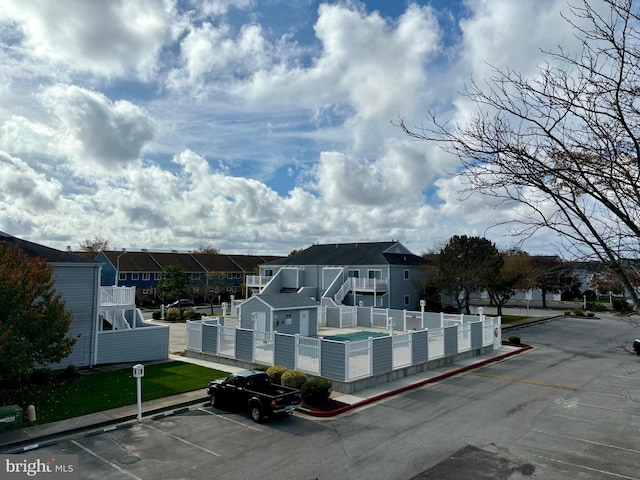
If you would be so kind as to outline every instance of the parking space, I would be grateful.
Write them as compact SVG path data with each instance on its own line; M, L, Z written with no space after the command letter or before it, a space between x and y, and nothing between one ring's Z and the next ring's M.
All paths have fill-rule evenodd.
M57 454L76 454L79 458L80 479L208 479L212 478L239 479L279 478L285 470L285 478L316 478L308 475L309 469L325 474L325 478L335 478L336 471L326 467L311 438L325 439L332 432L320 423L297 417L268 420L261 424L254 424L246 414L228 412L207 407L194 407L187 412L155 420L147 419L142 423L110 431L76 436L39 450L40 453ZM307 457L301 464L299 459Z

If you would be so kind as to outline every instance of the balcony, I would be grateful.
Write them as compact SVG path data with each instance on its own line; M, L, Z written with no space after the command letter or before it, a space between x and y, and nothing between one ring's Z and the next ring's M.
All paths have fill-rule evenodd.
M247 287L263 287L267 285L269 281L274 277L272 276L265 276L247 275L246 279L246 283Z
M352 277L351 280L353 283L351 289L357 292L386 292L388 289L388 281L379 279L369 278L356 278Z
M99 305L102 307L114 307L118 306L122 307L127 306L135 306L135 287L120 287L110 286L104 287L100 287L100 300Z

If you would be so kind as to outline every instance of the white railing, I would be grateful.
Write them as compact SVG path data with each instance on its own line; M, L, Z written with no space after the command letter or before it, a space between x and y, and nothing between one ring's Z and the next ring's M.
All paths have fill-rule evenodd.
M408 334L392 335L393 351L393 367L394 369L403 367L411 364L411 334L407 333Z
M464 314L451 314L441 313L441 326L444 327L452 326L456 325L460 325L464 323Z
M199 321L194 321L186 320L186 349L194 350L198 352L202 352L202 333L203 323Z
M458 352L467 351L471 349L471 324L469 323L458 325Z
M339 304L341 303L349 292L349 291L353 290L354 281L354 277L349 277L343 284L340 288L334 295L334 301Z
M388 281L379 279L367 278L357 278L353 277L353 287L355 290L374 291L380 291L388 289Z
M274 276L266 276L246 275L246 285L249 287L262 287L266 286L273 277Z
M296 354L295 361L296 369L309 373L319 375L320 371L321 341L319 338L303 337L296 335Z
M372 327L382 328L387 329L388 327L388 309L371 308L371 323Z
M404 328L406 331L415 330L423 330L424 328L423 316L422 312L404 310Z
M103 306L128 305L135 305L135 287L120 287L110 286L104 287L100 287L100 305Z
M366 377L371 375L371 339L349 342L345 346L347 350L346 357L348 366L347 375L348 380L354 380L360 378Z
M230 327L218 326L218 353L223 356L235 357L235 340L236 328Z
M254 350L253 357L256 362L270 365L274 364L274 332L254 332Z
M118 330L131 329L131 326L124 315L124 312L120 310L106 310L102 312L106 321L111 325L113 330Z
M428 338L428 359L430 360L443 357L444 355L444 331L441 327L440 329L429 329Z
M340 308L340 328L352 328L357 326L357 307L350 307L344 306Z

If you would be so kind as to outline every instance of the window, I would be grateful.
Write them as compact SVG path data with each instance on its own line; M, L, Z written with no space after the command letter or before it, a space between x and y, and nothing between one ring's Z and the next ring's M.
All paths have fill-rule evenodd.
M371 279L375 279L380 280L382 275L382 271L380 270L369 270L368 273L368 278Z
M404 270L404 280L409 280L409 270Z
M410 301L410 296L408 295L404 295L404 305L407 306L409 305Z
M142 275L142 279L145 281L149 281L150 279L150 273L143 273Z
M118 275L118 279L122 281L127 279L127 274L125 273L119 273Z
M154 273L154 279L156 280L160 280L161 276L161 273Z
M200 273L193 273L192 275L192 279L197 280L199 280L201 276Z
M348 277L357 278L359 278L359 270L348 270Z
M273 276L273 269L265 269L264 272L264 276L269 277Z
M227 273L227 279L232 279L232 273Z
M132 280L139 280L139 273L132 273Z

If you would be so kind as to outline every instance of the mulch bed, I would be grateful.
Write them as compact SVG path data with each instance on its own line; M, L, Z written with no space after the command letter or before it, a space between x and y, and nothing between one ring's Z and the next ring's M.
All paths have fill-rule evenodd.
M321 405L316 405L310 406L312 405L303 404L303 408L305 408L313 412L330 412L347 406L349 405L337 400L331 398Z

